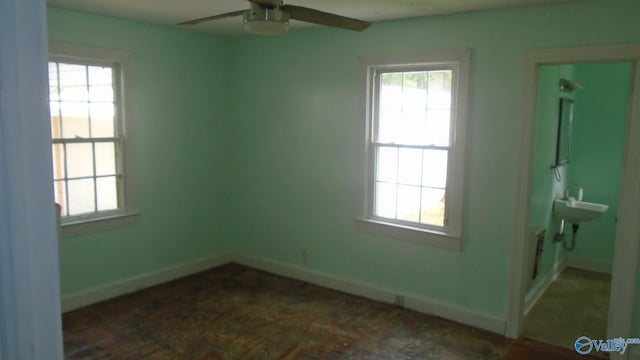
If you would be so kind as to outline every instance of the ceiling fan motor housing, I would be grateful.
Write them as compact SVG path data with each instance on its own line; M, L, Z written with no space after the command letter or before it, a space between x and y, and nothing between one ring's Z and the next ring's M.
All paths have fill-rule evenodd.
M243 15L245 32L246 31L253 34L266 35L276 35L284 33L288 31L289 19L289 13L276 8L261 8L252 6L251 9L244 11Z

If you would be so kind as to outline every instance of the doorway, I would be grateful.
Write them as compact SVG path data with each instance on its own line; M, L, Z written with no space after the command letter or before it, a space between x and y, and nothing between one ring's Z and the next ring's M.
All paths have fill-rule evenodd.
M555 66L573 64L627 62L630 66L631 89L640 87L638 64L640 57L640 45L620 45L611 46L539 50L529 52L525 60L526 72L526 86L523 118L524 122L521 135L522 145L520 168L520 179L517 208L518 212L514 245L512 249L512 275L508 302L509 308L506 335L513 338L519 337L523 331L526 306L525 298L530 282L530 259L537 248L531 248L531 212L533 181L534 148L536 137L537 92L539 75L543 66ZM615 260L612 266L610 305L607 318L608 328L606 332L608 338L617 337L629 337L632 324L632 313L635 289L635 280L640 232L635 216L640 212L640 145L640 101L638 93L631 91L623 150L624 155L621 176L620 200L613 253ZM612 358L622 358L617 354L612 354Z
M529 226L536 233L529 245L535 251L529 251L529 273L527 291L525 298L525 319L523 336L536 340L572 349L578 337L587 336L593 339L606 339L613 255L623 162L632 66L631 62L615 63L545 65L538 67L536 99L536 114L529 211ZM574 219L563 221L556 216L554 199L571 199L603 205L604 212L594 212L593 219Z

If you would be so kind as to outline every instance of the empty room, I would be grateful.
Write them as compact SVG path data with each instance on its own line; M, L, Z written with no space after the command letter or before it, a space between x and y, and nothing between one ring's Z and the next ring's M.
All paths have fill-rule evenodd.
M448 0L393 1L161 0L1 0L0 23L0 359L574 359L602 358L640 360L640 101L640 3L636 0Z

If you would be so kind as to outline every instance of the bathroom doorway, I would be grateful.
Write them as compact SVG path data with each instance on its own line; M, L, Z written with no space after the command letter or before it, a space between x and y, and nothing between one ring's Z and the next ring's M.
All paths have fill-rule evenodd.
M506 335L514 338L528 334L537 337L527 323L531 324L543 314L556 312L553 319L569 323L571 317L567 309L577 310L576 319L584 320L597 314L600 318L593 322L599 330L583 326L575 331L582 336L604 337L630 337L640 232L636 225L640 199L640 153L640 103L639 96L631 90L640 86L637 63L640 58L640 45L611 46L530 51L526 59L527 69L524 122L522 137L521 174L518 198L518 220L512 256L512 274ZM575 121L598 114L596 110L587 110L585 105L610 104L618 102L601 93L595 102L586 91L580 94L594 78L611 76L610 67L620 66L622 79L609 80L626 84L626 95L620 95L627 103L622 110L622 123L615 126L617 130L606 126L606 119L602 116L594 123L580 129L576 126L577 137L568 164L557 164L556 158L558 122L561 111L559 103L562 97L573 101ZM553 203L555 198L578 197L582 193L585 201L611 203L605 215L589 224L579 221L575 246L570 252L574 226L566 223L564 232L560 231L560 221L553 216ZM612 171L592 173L593 155L584 155L595 151L597 156L612 152L604 160L615 158L618 175L611 175ZM536 304L543 304L545 294L567 300L565 304L556 303L554 307L565 310L535 309ZM601 148L609 141L586 140L594 136L605 138L617 132L618 136L613 147ZM559 88L561 78L578 83L573 92L566 92ZM542 129L537 129L539 111L548 111ZM554 89L546 92L537 91L546 82L555 82ZM545 139L537 135L545 128L556 136ZM572 340L561 340L565 347L573 348L577 336ZM597 304L578 303L589 298L598 298ZM554 284L569 291L567 295L553 289ZM541 187L538 182L548 176L552 181ZM594 242L588 238L609 238L605 241ZM596 131L600 120L604 121L605 127ZM553 337L552 331L540 330L544 334ZM554 339L537 339L558 344ZM599 84L589 90L603 90ZM552 105L539 104L550 99ZM597 76L597 69L607 69ZM525 312L531 315L527 320ZM580 72L584 81L579 80Z
M572 349L578 337L587 336L592 339L606 339L616 225L620 192L632 70L632 62L543 65L538 68L535 128L529 210L529 226L532 231L528 263L530 272L525 299L524 337ZM601 204L603 211L594 211L591 219L560 219L554 199Z

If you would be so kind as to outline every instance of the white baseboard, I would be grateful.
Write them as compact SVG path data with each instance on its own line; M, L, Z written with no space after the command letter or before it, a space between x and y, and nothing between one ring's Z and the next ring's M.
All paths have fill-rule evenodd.
M283 276L300 280L346 293L396 305L400 296L405 307L420 312L440 317L503 335L505 328L505 319L492 315L482 313L465 307L447 303L408 293L401 293L395 290L356 280L327 273L310 270L305 268L268 259L256 257L241 253L237 253L232 256L235 262L247 266Z
M234 262L242 265L275 274L285 277L295 279L339 291L364 297L382 302L393 303L395 300L395 294L392 290L374 286L355 280L345 278L330 274L307 269L299 266L284 263L269 259L257 257L241 253L233 254Z
M319 272L294 265L240 253L222 253L155 271L120 280L70 294L62 298L62 311L66 312L162 283L232 262L238 263L246 266L325 287L346 293L397 305L399 301L406 308L447 319L500 334L504 334L505 324L505 319L496 316L483 313L457 305L443 302L409 293L401 293L392 289L360 281L323 272Z
M232 259L229 253L223 253L198 259L166 268L156 271L145 273L132 277L119 280L106 284L73 293L63 296L61 306L63 312L69 311L129 293L176 279L212 268L231 262Z
M524 315L526 316L533 307L551 284L556 280L559 275L567 266L567 258L565 257L555 264L553 270L546 274L544 278L543 278L529 291L527 293L525 297L525 311Z
M570 255L568 255L567 261L567 265L570 267L586 270L603 273L611 274L612 272L613 265L610 261L606 261L598 260Z
M502 335L505 335L506 320L497 316L483 313L461 306L449 303L446 303L413 294L406 294L404 301L404 307L423 313L445 318L459 323L478 328Z

